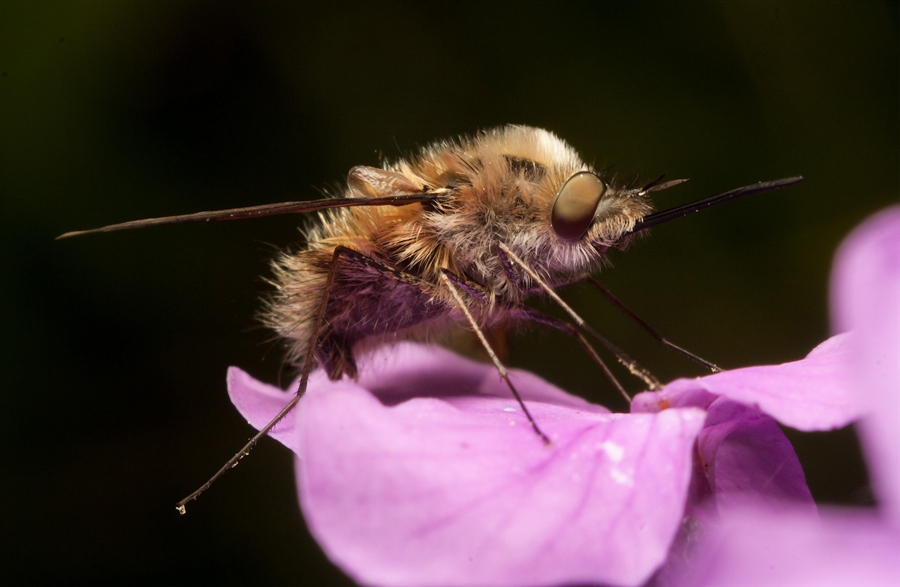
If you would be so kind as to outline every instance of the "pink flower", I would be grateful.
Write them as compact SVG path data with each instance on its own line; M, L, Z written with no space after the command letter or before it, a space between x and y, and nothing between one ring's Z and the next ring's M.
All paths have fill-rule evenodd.
M380 350L367 358L358 384L350 381L330 382L318 371L297 410L270 433L297 453L297 476L301 506L311 531L334 562L361 583L388 585L537 585L600 582L635 585L644 581L664 560L680 524L692 469L691 450L706 415L697 408L669 410L656 414L616 414L564 393L528 372L512 371L516 385L554 445L549 448L537 438L492 366L475 363L440 348L406 343ZM233 402L254 426L261 427L285 403L286 393L256 381L233 367L228 378Z
M732 507L732 515L713 526L695 549L697 557L684 566L674 583L687 586L726 585L900 586L900 206L876 215L851 234L838 252L832 279L833 322L837 331L852 331L843 338L847 356L845 376L862 417L858 425L879 507L875 509L828 509L813 519L792 507L745 501Z
M495 585L601 583L637 586L647 580L666 560L688 510L711 497L726 501L742 494L811 503L800 466L788 442L772 420L758 410L715 395L733 393L742 400L770 406L772 380L787 386L817 376L826 384L834 380L833 363L843 347L839 341L819 348L806 360L782 366L739 370L692 381L682 379L654 397L647 393L635 402L636 414L617 414L568 395L527 372L512 372L518 387L555 445L547 448L536 438L492 367L469 361L440 348L404 343L367 356L360 382L329 382L322 372L313 374L308 394L296 411L270 433L297 453L297 474L301 505L310 528L332 560L361 583L397 585ZM257 382L236 368L229 372L229 388L236 407L259 428L287 401L285 391ZM838 425L845 395L839 385L817 397L828 425ZM709 467L695 472L695 442ZM659 401L670 401L671 409L659 410Z
M668 384L662 391L639 394L632 403L632 412L654 412L662 409L696 407L706 410L707 418L697 442L697 474L694 479L687 514L718 512L748 501L767 502L772 501L791 502L812 513L815 509L801 466L792 447L775 421L805 431L834 429L843 426L859 416L860 408L850 393L843 372L847 357L847 337L837 336L816 347L804 360L773 366L757 366L728 371L697 379L681 379Z

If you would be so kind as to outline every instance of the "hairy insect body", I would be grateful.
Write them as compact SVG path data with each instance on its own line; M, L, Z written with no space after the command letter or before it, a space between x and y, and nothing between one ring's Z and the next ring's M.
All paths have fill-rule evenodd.
M297 390L291 400L202 486L177 504L179 512L240 461L304 396L315 361L334 379L356 375L355 351L396 338L458 332L461 325L474 333L537 436L547 445L553 444L532 416L485 332L512 322L539 323L568 333L584 348L627 402L632 399L594 349L585 332L606 348L618 361L653 390L660 381L589 326L556 292L554 287L586 278L602 266L608 248L623 248L638 232L737 198L798 184L802 176L758 183L652 214L647 195L680 184L687 180L662 181L662 176L640 187L614 186L583 162L570 146L549 132L531 127L508 126L454 142L438 142L421 150L417 156L382 168L356 167L350 171L344 193L323 200L285 202L130 221L61 234L59 238L153 226L251 218L319 211L319 223L307 231L305 247L284 252L274 263L273 293L265 304L263 321L288 342L289 358L302 368ZM715 371L720 368L663 338L594 280L588 280L662 344ZM569 315L570 323L525 307L525 298L535 293L548 296Z
M536 128L509 126L455 142L440 142L425 148L416 158L400 161L383 169L353 168L344 197L372 197L419 192L440 193L435 199L400 207L384 206L345 208L320 212L320 222L308 231L305 249L285 252L274 264L274 292L266 306L264 322L289 342L289 356L299 364L304 358L329 276L333 272L315 356L332 378L356 374L354 348L361 344L440 331L463 321L463 315L440 276L447 271L468 298L466 305L481 328L489 328L515 317L515 311L536 288L530 277L510 265L498 248L502 242L549 284L567 283L597 271L608 248L625 246L630 231L652 209L643 191L611 187L585 165L571 147L551 133ZM574 239L566 233L567 221L556 205L564 186L581 172L597 185L587 187L589 196L596 197L584 221L584 232ZM583 222L576 202L574 223Z

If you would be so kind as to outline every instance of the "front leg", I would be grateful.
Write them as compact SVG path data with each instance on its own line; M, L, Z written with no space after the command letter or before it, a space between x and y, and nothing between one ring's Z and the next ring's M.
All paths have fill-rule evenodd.
M608 350L615 355L619 362L625 366L632 374L645 382L651 390L660 389L662 385L659 380L625 353L598 333L562 299L546 281L532 268L512 251L506 244L501 242L498 246L498 252L503 254L501 261L505 258L507 263L513 266L512 270L520 269L526 274L555 302L572 318L576 326L586 331L604 346Z
M589 342L579 330L574 325L531 308L519 307L512 312L514 319L536 323L552 327L576 339L600 368L616 389L630 405L632 400L630 396Z
M440 273L441 280L450 294L452 299L463 314L497 369L500 376L503 379L521 408L529 423L537 435L548 445L552 444L548 436L543 432L535 421L509 377L507 370L488 341L483 331L474 317L460 292L466 290L465 286L467 282L444 268Z

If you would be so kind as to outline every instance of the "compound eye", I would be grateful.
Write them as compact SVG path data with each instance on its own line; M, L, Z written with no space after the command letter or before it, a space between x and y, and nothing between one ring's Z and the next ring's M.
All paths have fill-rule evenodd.
M589 228L600 201L607 187L598 176L591 172L582 171L571 176L565 183L560 190L553 205L551 213L551 225L556 234L561 238L568 240L576 240L582 237Z

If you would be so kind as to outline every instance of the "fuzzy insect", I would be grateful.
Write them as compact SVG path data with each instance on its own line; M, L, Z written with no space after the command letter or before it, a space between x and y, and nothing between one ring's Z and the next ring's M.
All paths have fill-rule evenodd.
M357 376L356 355L364 347L394 339L461 328L474 330L539 438L550 441L531 416L483 332L507 323L536 322L562 330L574 336L627 397L581 331L593 336L651 388L658 385L656 379L585 324L555 293L557 286L588 279L602 266L607 249L625 249L637 231L737 197L792 185L803 178L761 183L653 215L648 195L684 181L652 182L639 187L615 184L585 163L567 143L546 130L523 126L507 126L455 141L438 142L423 149L415 157L378 168L358 167L351 169L343 196L310 202L293 202L129 222L88 231L68 233L61 237L163 224L244 218L319 210L319 223L307 232L305 247L283 253L274 261L273 293L265 303L263 321L287 342L289 358L301 369L301 383L294 399L206 484L178 504L179 511L243 456L304 394L312 366L319 363L332 379ZM567 311L575 324L549 317L525 306L524 299L535 294L548 294ZM714 367L670 343L642 324L663 343Z

